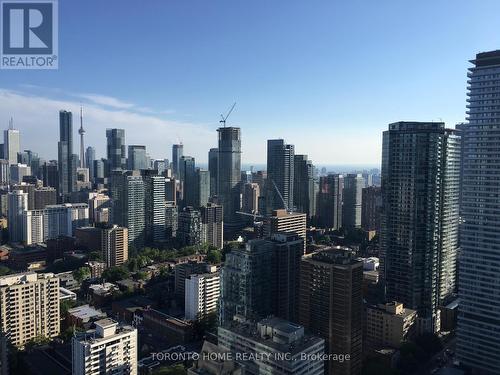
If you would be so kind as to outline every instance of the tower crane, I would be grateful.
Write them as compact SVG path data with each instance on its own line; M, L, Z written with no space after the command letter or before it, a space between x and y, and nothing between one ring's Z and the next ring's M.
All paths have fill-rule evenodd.
M226 125L226 121L229 116L232 112L236 104L236 102L234 102L234 103L226 115L227 116L225 116L221 114L221 120L219 121L222 125L222 127L225 127Z

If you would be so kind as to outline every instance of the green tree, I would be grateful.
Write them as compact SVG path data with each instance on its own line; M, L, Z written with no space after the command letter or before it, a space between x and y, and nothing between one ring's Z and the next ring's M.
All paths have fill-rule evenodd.
M97 251L93 251L88 254L88 259L91 261L101 261L103 260L102 255L101 253Z
M33 348L38 346L42 346L48 344L50 341L50 339L42 335L39 335L25 344L25 347L27 351L28 351Z
M138 271L134 276L136 280L146 280L147 278L147 273L142 271Z
M178 365L170 366L164 366L160 367L154 371L153 370L153 375L186 375L187 373L186 369L185 368L182 364L176 364Z
M12 270L5 266L0 266L0 276L3 276L11 273L12 271Z
M220 250L216 249L209 249L206 256L206 261L212 264L220 264L222 260L222 253Z
M79 283L88 278L90 278L91 274L91 271L89 267L80 267L72 272L72 274L75 280Z
M64 300L60 302L60 314L61 318L65 318L68 311L70 309L76 306L77 305L76 301L70 300Z
M120 266L114 266L116 267L111 267L105 270L102 275L102 278L108 281L113 282L120 280L127 279L130 275L130 273L126 267Z
M215 333L217 328L217 313L213 312L203 316L199 316L197 320L194 323L194 329L195 333L199 339L202 339L206 333Z

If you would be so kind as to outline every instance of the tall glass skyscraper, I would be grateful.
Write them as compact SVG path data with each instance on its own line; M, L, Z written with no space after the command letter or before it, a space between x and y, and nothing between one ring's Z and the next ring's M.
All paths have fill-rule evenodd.
M347 174L344 178L343 205L343 227L351 229L361 227L361 219L362 197L362 190L365 185L365 181L361 174Z
M172 147L172 171L175 177L179 178L180 163L183 155L183 145L182 143L180 144L174 144Z
M11 119L11 123L8 129L4 130L4 145L3 143L4 151L4 158L9 161L9 165L17 163L18 154L21 150L20 149L20 134L19 130L13 128L13 124Z
M146 152L146 146L140 145L128 145L128 151L127 168L130 170L143 170L149 168L148 162L148 158Z
M283 139L267 140L267 175L266 210L269 215L273 210L286 208L292 211L294 204L294 145L285 144Z
M178 171L179 178L181 186L182 198L182 207L192 206L196 206L196 198L197 192L196 175L195 158L188 156L182 156L179 162Z
M76 190L76 177L77 159L76 155L73 155L73 140L72 113L68 111L60 110L59 117L60 139L58 143L58 157L59 179L59 193L64 201L69 193Z
M240 128L234 127L222 127L218 129L218 172L217 191L218 199L223 207L224 219L225 228L229 230L231 226L238 225L240 219L236 213L240 208L240 192L241 170L241 132Z
M474 67L470 68L468 75L469 80L467 105L468 123L461 126L463 139L462 170L461 213L463 221L461 228L461 248L459 282L459 304L457 354L462 364L494 374L500 373L500 109L500 50L490 52L479 53L473 61Z
M208 168L210 175L210 196L212 197L216 195L217 193L217 187L218 165L218 149L216 148L212 148L209 150L208 157Z
M89 174L91 182L92 180L93 182L95 178L94 167L94 162L96 158L95 149L90 146L86 148L85 155L85 167L89 169Z
M421 331L436 332L440 329L439 308L455 290L456 270L456 261L458 246L460 155L460 138L453 130L445 129L444 123L406 122L398 122L389 125L389 130L383 133L382 176L382 197L383 205L381 217L380 257L381 276L385 285L386 299L390 301L398 301L410 308L418 311L419 319L419 327Z
M315 215L315 206L316 200L314 174L314 168L312 161L308 160L307 155L295 155L294 160L294 188L293 195L294 205L297 211L302 213L306 213L308 218L309 219Z
M106 129L107 145L107 157L109 168L108 167L109 172L118 169L125 169L126 165L126 157L125 134L125 129Z

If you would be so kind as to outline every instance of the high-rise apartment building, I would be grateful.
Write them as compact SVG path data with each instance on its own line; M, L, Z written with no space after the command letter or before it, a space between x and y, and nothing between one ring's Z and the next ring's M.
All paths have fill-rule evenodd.
M124 264L128 259L128 229L114 225L113 226L104 228L101 231L101 248L104 262L106 263L107 267L112 267Z
M370 186L362 189L362 206L361 225L362 229L368 232L380 232L380 215L382 207L382 195L381 188L376 186Z
M179 176L182 199L182 207L192 206L196 208L196 199L198 190L197 185L197 178L195 164L195 159L190 156L182 156L179 162L179 171L178 169Z
M268 214L277 209L285 209L292 211L294 204L294 145L285 144L283 139L267 140L267 178L266 201L266 210Z
M314 167L312 163L308 158L307 155L295 155L294 160L294 188L293 192L294 198L294 204L296 211L307 214L308 219L312 218L315 214L316 210L316 196L314 176Z
M209 150L208 159L208 168L210 176L210 197L216 196L217 192L218 167L218 149L216 148L212 148Z
M9 184L10 180L10 169L8 160L2 159L0 159L0 186L6 186Z
M47 162L42 165L42 175L43 185L47 187L52 187L56 189L59 189L59 181L58 162L54 160Z
M240 128L234 127L222 127L218 129L218 166L217 193L218 199L223 207L224 217L224 222L227 229L236 227L240 224L240 219L236 213L240 208L240 191L241 169L241 132Z
M38 210L44 209L47 205L55 205L57 202L57 193L55 188L51 187L39 187L34 190L34 205L33 209Z
M111 188L113 204L113 223L124 227L128 228L129 244L133 245L137 248L141 248L144 244L145 238L145 186L144 181L139 171L122 171L114 170L111 175Z
M148 243L159 243L165 241L166 237L165 222L165 178L161 176L151 174L147 174L144 178L145 190L145 238Z
M125 133L125 129L106 129L107 147L107 153L108 169L109 173L117 169L125 169L126 165L126 156Z
M260 186L256 183L246 183L243 187L243 199L242 208L243 212L252 213L258 213L259 208Z
M194 203L197 208L201 207L205 205L209 202L210 194L210 178L209 171L203 169L197 168L195 174L195 201Z
M202 243L206 243L217 248L222 249L223 245L223 210L222 206L211 203L208 203L200 208L201 215L202 235Z
M165 180L165 201L173 204L177 204L177 189L178 181L174 178L168 178L168 176Z
M107 210L111 209L112 204L111 200L109 196L103 193L92 193L89 197L88 203L89 209L89 219L90 223L99 223L99 217L103 217L98 214L103 212L103 210Z
M22 182L13 186L12 185L12 190L20 190L28 194L28 210L31 210L35 208L35 185Z
M72 375L98 375L105 374L128 375L138 375L138 351L137 330L131 326L123 326L110 319L102 319L95 322L95 329L75 335L72 340Z
M221 288L220 313L219 318L221 322L230 322L236 314L241 315L247 319L252 320L260 319L273 313L274 291L272 287L273 273L274 246L272 242L264 239L256 239L246 243L228 253L221 274Z
M76 179L77 157L73 153L73 135L72 112L61 110L59 113L59 119L60 139L58 143L58 167L59 187L58 191L62 201L65 201L70 193L76 190Z
M398 122L389 125L389 130L384 132L383 139L382 170L382 201L380 249L380 274L385 287L387 301L399 301L409 308L417 310L419 318L419 330L434 332L439 330L439 307L456 289L456 262L458 246L460 155L460 138L453 130L445 129L444 123L406 122Z
M180 162L183 155L183 145L182 143L180 144L173 144L172 149L172 172L173 170L174 177L179 178Z
M264 237L270 237L276 233L291 233L296 234L303 239L304 254L306 249L306 237L307 217L305 213L289 212L283 209L273 210L272 215L266 217L264 223Z
M324 228L335 230L339 230L342 226L342 213L344 180L342 175L329 174L329 175L320 177L319 184L319 189L317 197L317 204L316 213L318 225Z
M146 146L140 145L129 145L128 148L127 169L132 170L140 170L149 169L148 158L146 152Z
M24 235L24 225L23 213L28 210L28 193L24 192L20 190L14 190L8 193L8 222L9 238L10 242L19 242L23 241Z
M500 193L499 189L500 171L500 117L498 109L500 105L500 50L476 54L473 67L469 69L467 109L468 123L464 124L461 132L463 144L462 157L461 214L463 221L460 231L459 299L457 355L462 364L487 373L500 373L500 277Z
M186 280L192 275L204 274L217 272L217 267L209 264L205 262L191 261L187 261L189 262L177 264L174 268L174 283L175 295L177 299L181 302L183 302L185 297L185 292Z
M90 180L94 181L96 177L95 174L94 161L96 160L96 156L95 149L90 146L86 148L85 155L85 168L89 168L89 172Z
M200 211L196 210L192 207L188 206L178 213L178 217L177 238L182 246L189 246L198 245L202 244L202 232L201 215Z
M19 130L13 128L12 119L10 125L8 129L4 130L4 142L3 146L4 150L4 159L8 161L10 165L18 162L18 153L21 151L20 146L20 134Z
M294 233L281 233L279 232L272 235L270 239L274 246L273 273L273 282L269 286L273 291L274 295L273 300L273 314L278 317L294 322L298 322L298 309L299 305L300 265L301 258L304 252L304 238L301 237Z
M347 174L344 178L343 203L343 227L348 229L361 228L362 204L362 190L365 184L364 179L361 174Z
M217 271L216 272L208 273L191 275L185 279L185 318L189 320L195 320L203 318L212 313L216 313L220 294L220 275Z
M89 225L88 205L83 203L77 203L73 204L65 203L67 204L55 205L49 205L43 210L44 218L44 228L45 232L44 237L47 239L54 239L63 236L70 237L74 236L75 230L81 227L85 227Z
M30 210L23 212L23 242L27 245L37 244L42 243L47 240L46 233L47 231L45 227L46 222L45 217L45 210Z
M362 294L363 272L363 264L361 260L355 258L351 250L332 248L305 256L301 261L300 276L300 290L299 323L312 333L325 339L325 352L329 354L349 354L350 359L344 362L332 360L325 361L325 369L331 374L361 374L362 362L363 298Z
M10 182L15 184L19 184L23 182L25 176L30 176L32 172L31 171L31 167L25 164L17 163L10 165L10 173L9 171L10 178Z
M0 303L1 307L0 314L0 330L8 339L13 346L22 347L28 342L38 337L54 338L60 334L59 279L51 273L44 273L27 272L0 277Z
M170 240L176 237L178 225L178 207L174 204L176 203L168 202L165 205L165 226L166 240Z

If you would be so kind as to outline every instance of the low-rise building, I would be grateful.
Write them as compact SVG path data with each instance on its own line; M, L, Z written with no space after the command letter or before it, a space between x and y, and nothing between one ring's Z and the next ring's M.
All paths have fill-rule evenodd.
M70 300L72 301L76 301L77 299L76 293L73 292L65 288L61 287L59 289L59 299L61 302Z
M169 345L183 345L192 341L194 337L194 327L192 322L179 319L153 309L147 309L143 311L142 318L142 325L147 328L154 334L160 336L167 341Z
M68 326L75 326L87 329L89 329L91 324L96 321L103 319L107 317L106 313L105 313L100 310L90 306L89 304L84 305L72 308L67 311L66 320Z
M408 340L413 334L417 317L417 311L404 307L402 303L396 302L390 302L390 303L366 306L365 348L370 349L377 349L386 347L395 348L399 348L402 343Z
M231 353L229 350L223 349L212 343L207 341L205 341L199 356L199 359L193 363L192 367L188 369L188 375L242 375L242 368L236 361L231 358Z
M304 327L279 318L269 318L261 320L256 324L241 320L236 315L235 320L218 327L218 339L219 347L232 353L237 363L243 367L245 374L281 374L285 375L298 374L324 374L324 340L318 337L304 334Z

